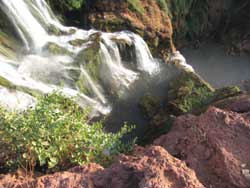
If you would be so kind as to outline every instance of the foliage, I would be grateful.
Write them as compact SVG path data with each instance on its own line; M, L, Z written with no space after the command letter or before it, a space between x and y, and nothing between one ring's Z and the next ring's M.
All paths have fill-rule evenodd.
M208 0L184 0L186 1L180 0L171 0L169 4L169 7L171 11L172 19L175 31L175 38L180 38L180 39L188 37L191 39L195 37L198 37L208 26Z
M86 2L84 1L86 0L46 0L48 1L50 5L55 5L53 6L57 5L55 6L60 7L60 10L76 10L81 8L84 7Z
M177 80L173 80L170 85L171 85L171 89L170 89L168 94L169 96L169 105L173 108L172 110L175 114L176 115L180 115L187 112L191 112L194 110L199 111L207 107L207 105L211 103L214 98L214 89L197 75L193 73L183 72L178 78Z
M11 158L13 165L19 166L30 169L34 168L34 166L41 166L48 165L49 168L66 167L70 165L94 162L99 163L104 165L109 163L112 158L119 153L128 151L132 148L134 141L132 141L126 144L122 143L121 138L126 134L132 130L132 128L126 125L117 133L108 133L103 130L102 122L96 122L90 125L88 122L87 111L83 110L70 99L66 99L59 93L53 93L46 96L41 97L34 108L31 108L26 111L21 113L13 112L8 112L3 109L0 110L0 145L4 145L11 149L13 154Z
M187 79L184 87L180 88L179 92L181 92L182 97L182 101L179 105L179 107L183 112L187 112L193 109L197 109L201 108L206 105L210 103L212 103L211 102L213 98L213 92L208 88L204 86L197 86L193 80L189 79ZM180 90L185 90L184 93L185 93L183 96L183 91Z
M170 85L171 87L168 93L169 101L169 108L174 115L181 115L184 113L190 112L195 114L199 114L207 109L208 106L214 102L224 99L229 97L238 95L240 93L240 89L237 87L226 87L219 89L213 89L206 81L202 80L199 76L194 73L182 73L177 80L173 80Z
M127 1L129 5L129 9L132 11L134 11L142 15L144 14L144 8L141 3L140 0L127 0Z

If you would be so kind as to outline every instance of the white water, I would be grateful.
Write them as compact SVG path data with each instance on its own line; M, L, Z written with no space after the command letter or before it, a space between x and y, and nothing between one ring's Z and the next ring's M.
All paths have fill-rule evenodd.
M24 49L26 49L27 54L22 56L16 61L11 60L0 54L0 80L4 80L16 89L9 95L16 100L10 100L3 97L11 91L2 87L0 89L0 103L6 106L10 106L14 108L14 103L22 109L35 101L34 97L31 96L35 93L44 94L60 89L68 97L77 96L77 101L80 105L92 107L94 111L105 114L110 112L111 106L109 99L113 97L120 97L124 92L128 92L131 84L140 77L141 74L153 75L159 71L159 64L152 56L146 44L141 37L130 32L106 33L101 33L99 43L99 52L101 64L98 70L98 79L93 78L90 71L84 67L87 62L74 58L85 49L95 42L92 38L96 34L97 36L100 32L92 30L88 31L82 30L76 28L63 26L55 17L44 0L0 0L1 10L5 12L23 42ZM120 40L130 46L134 46L136 57L132 62L124 62L121 56L121 50L118 44ZM72 55L56 55L48 53L44 48L49 42L56 44L72 53ZM76 83L80 81L82 77L91 94L80 92ZM68 42L78 39L89 41L79 46L73 46ZM53 35L49 32L51 25L63 34L59 36ZM131 63L136 66L130 67Z

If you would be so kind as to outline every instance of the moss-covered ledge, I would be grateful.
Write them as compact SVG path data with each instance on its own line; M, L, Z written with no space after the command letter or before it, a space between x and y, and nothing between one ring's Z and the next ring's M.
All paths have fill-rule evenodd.
M151 141L160 136L166 133L170 130L173 123L176 117L187 113L191 113L197 115L206 111L209 106L217 101L228 98L234 96L240 95L242 93L239 88L235 86L218 89L214 89L211 85L204 80L197 74L192 72L188 72L184 69L180 69L180 73L169 81L169 88L167 92L165 101L161 102L163 104L159 104L158 100L154 96L150 96L146 95L141 99L140 106L142 111L149 120L150 123L148 125L142 143L143 144L151 143Z

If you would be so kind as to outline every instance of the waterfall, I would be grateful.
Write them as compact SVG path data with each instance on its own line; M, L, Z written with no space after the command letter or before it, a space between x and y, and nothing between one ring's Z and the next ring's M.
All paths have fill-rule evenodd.
M2 54L0 54L0 104L13 108L16 102L16 108L21 109L35 103L35 94L44 94L52 92L54 90L61 90L64 95L70 97L75 97L80 106L91 106L94 112L105 114L109 113L112 108L110 100L114 101L126 92L129 92L130 86L143 74L148 76L156 74L159 70L159 63L152 56L147 45L140 36L128 31L112 33L108 33L92 30L87 31L73 27L67 27L62 25L58 20L44 0L1 0L0 5L1 9L11 22L23 43L23 48L27 52L19 56L17 60L10 59ZM127 63L122 57L123 50L129 50L136 56ZM10 100L5 100L5 95L10 96Z

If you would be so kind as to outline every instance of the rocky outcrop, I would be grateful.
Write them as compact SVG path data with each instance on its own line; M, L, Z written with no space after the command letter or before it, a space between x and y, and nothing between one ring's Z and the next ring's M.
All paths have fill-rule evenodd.
M140 3L134 3L134 7L130 4L126 2L121 3L118 1L111 0L99 1L95 1L89 11L89 23L91 27L97 29L110 32L125 30L129 30L141 35L150 47L154 54L168 55L169 51L170 52L176 51L175 50L172 40L172 27L171 20L167 14L160 8L156 1L147 0L137 1Z
M179 65L177 61L168 63L170 72L175 69L179 71L168 81L168 90L166 93L166 97L164 101L158 101L156 97L152 96L144 96L141 101L140 106L142 111L149 120L149 123L146 129L146 132L143 139L142 144L147 144L152 142L156 138L168 132L171 127L175 117L188 113L196 114L196 115L206 111L209 106L217 102L234 96L237 96L242 93L238 87L227 87L218 89L214 89L211 85L204 80L197 74L184 67Z
M110 168L104 169L100 165L92 164L81 167L76 167L68 171L40 177L36 178L32 178L29 176L24 176L19 174L13 175L8 175L0 177L0 187L5 188L13 187L18 188L27 188L31 187L42 188L44 187L49 188L63 188L61 187L82 188L136 188L202 188L203 186L197 179L195 173L187 167L184 163L170 155L167 151L162 148L157 146L145 148L137 147L132 155L128 156L122 155Z
M175 121L171 131L167 134L162 136L154 141L154 146L140 147L136 146L133 153L129 155L122 155L116 159L110 167L106 168L96 164L92 164L75 167L67 171L55 173L50 175L37 176L32 176L19 171L15 174L3 175L0 176L0 188L7 188L11 187L20 188L31 188L29 187L44 188L74 187L81 188L105 188L112 187L126 188L130 187L141 188L202 188L206 187L211 188L250 188L250 152L249 148L250 140L250 95L246 94L231 98L224 110L214 107L210 107L203 115L197 116L189 114L178 117Z
M250 165L250 150L249 146L250 142L250 112L248 106L250 97L245 97L240 100L234 101L227 107L227 110L222 110L214 107L210 107L207 112L199 116L189 115L185 115L177 118L173 126L171 131L167 134L154 141L154 144L162 146L174 156L184 161L192 169L196 172L198 178L206 187L219 188L246 188L250 187L250 177L249 173ZM244 110L240 109L242 104L245 104ZM229 110L235 110L237 112L227 111ZM238 112L244 112L245 113L236 113Z

